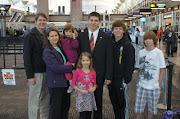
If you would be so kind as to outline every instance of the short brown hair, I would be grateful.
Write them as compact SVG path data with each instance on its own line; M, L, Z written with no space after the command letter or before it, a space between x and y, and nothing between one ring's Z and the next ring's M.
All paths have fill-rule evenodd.
M118 20L114 22L113 21L112 28L112 32L115 26L116 27L123 27L124 32L126 29L126 27L123 21L119 20Z
M57 33L59 36L60 39L60 35L58 30L56 30L58 29L54 27L50 27L48 28L46 34L47 32L47 36L43 41L45 46L47 47L51 46L51 45L47 37L49 37L50 32L53 31L57 32ZM58 47L61 47L61 42L59 38L59 41L57 43Z
M47 16L43 13L38 13L35 17L35 21L37 21L39 17L40 16L44 17L47 21Z
M89 68L91 72L95 69L93 69L93 65L92 62L93 64L92 59L92 55L90 53L86 52L82 52L78 60L77 67L78 68L82 68L83 67L82 64L82 57L85 56L89 58L90 60L90 64Z
M88 15L88 19L90 19L91 15L92 16L98 17L98 18L100 22L100 14L97 12L92 12Z
M145 40L150 39L152 39L154 43L155 48L157 45L157 39L155 33L152 31L146 31L143 37L143 42L146 47L145 42Z
M65 38L66 36L65 35L65 31L68 30L72 30L72 34L74 31L74 27L70 24L66 24L63 28L63 33Z

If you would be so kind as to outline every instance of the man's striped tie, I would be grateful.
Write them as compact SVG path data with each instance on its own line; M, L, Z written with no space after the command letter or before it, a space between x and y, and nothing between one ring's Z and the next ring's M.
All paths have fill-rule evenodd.
M93 34L92 32L90 40L90 44L91 52L93 52L94 46L94 41Z

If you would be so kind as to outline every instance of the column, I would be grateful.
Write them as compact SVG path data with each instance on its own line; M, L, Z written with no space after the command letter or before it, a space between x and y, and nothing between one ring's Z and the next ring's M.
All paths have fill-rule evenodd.
M71 8L71 15L70 16L72 25L77 28L78 28L78 24L79 26L78 22L81 21L82 21L82 0L71 0L70 4Z
M37 13L41 13L39 12L45 13L49 21L49 11L48 0L37 0Z
M157 23L156 25L157 21L157 15L155 15L155 29L157 25Z
M6 15L4 14L5 15L0 15L1 29L1 37L6 37L6 23L5 19Z
M179 11L179 15L178 24L178 37L180 34L180 13Z
M125 13L128 14L127 4L127 0L125 0L125 4L124 2L125 6Z
M22 2L24 6L24 14L27 15L27 9L26 11L27 7L28 0L22 0Z
M11 6L9 10L9 15L12 15ZM8 0L10 5L12 4L12 0Z
M34 7L35 13L37 13L37 5L33 5Z
M163 27L162 26L162 19L161 15L163 14L159 14L159 28Z

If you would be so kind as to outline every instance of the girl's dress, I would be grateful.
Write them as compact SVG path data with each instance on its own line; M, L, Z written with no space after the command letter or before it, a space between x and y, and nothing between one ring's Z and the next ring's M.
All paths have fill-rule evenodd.
M90 92L86 94L82 94L81 92L77 91L76 100L76 108L79 112L86 111L92 111L94 107L94 110L97 110L95 99L94 92ZM77 87L81 89L86 90L86 86L87 84L79 82L77 82ZM83 80L83 81L88 82L90 82L90 80L87 74L86 74ZM94 84L90 83L88 84L89 88L93 87L93 85Z
M71 87L77 86L80 89L85 90L89 90L89 88L93 87L95 84L97 87L96 80L96 75L95 71L89 72L90 73L85 73L81 68L77 68L73 76L72 83ZM82 92L77 91L76 100L76 108L79 112L88 111L97 110L96 102L95 99L94 92L89 92L86 94L80 93Z

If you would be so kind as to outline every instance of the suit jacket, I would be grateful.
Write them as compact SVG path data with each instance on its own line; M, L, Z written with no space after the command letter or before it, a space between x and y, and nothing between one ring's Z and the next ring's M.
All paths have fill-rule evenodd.
M104 84L104 81L105 79L110 80L112 79L113 61L113 46L111 37L106 33L100 30L99 31L98 36L96 41L94 49L92 54L93 60L93 68L95 69L96 73L97 80L96 80L98 85L100 84ZM89 39L88 30L87 30L78 35L79 47L78 51L79 55L83 52L87 52L91 53L90 44Z

